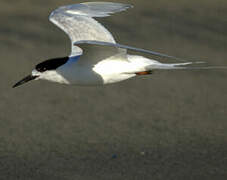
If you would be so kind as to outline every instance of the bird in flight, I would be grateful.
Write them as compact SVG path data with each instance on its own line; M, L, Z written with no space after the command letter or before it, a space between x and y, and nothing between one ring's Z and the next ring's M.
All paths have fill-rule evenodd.
M15 84L13 87L14 88L32 80L46 80L63 84L78 85L104 85L118 82L137 76L151 74L153 70L160 69L209 69L215 67L189 67L190 64L201 63L199 62L164 63L138 55L131 55L127 53L127 50L136 51L162 57L171 58L176 60L180 60L179 58L156 52L124 45L117 43L111 33L102 25L93 18L106 17L118 12L124 11L132 7L132 5L119 3L105 2L87 2L83 3L70 5L60 7L52 12L49 17L49 20L65 32L67 33L71 41L71 54L67 57L49 59L36 65L31 74Z

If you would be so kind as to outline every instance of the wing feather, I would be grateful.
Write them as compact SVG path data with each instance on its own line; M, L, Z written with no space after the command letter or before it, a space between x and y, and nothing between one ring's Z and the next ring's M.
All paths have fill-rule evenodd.
M92 17L105 17L117 12L123 11L133 6L119 3L103 2L89 2L87 3L83 3L65 6L60 7L52 12L50 16L49 15L49 20L56 25L61 29L68 35L71 40L71 42L75 42L84 40L88 40L101 41L115 43L115 41L111 33L103 26ZM71 56L81 55L83 51L81 48L72 45Z

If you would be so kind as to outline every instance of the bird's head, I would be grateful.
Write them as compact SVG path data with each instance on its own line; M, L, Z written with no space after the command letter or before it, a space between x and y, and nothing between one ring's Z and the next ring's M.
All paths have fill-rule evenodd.
M51 81L57 81L56 78L57 74L56 73L56 69L58 68L67 62L69 58L67 57L63 57L65 58L60 58L50 59L42 62L36 65L34 69L32 70L31 74L27 76L18 82L13 86L13 88L17 87L23 84L32 80L36 80L43 79Z

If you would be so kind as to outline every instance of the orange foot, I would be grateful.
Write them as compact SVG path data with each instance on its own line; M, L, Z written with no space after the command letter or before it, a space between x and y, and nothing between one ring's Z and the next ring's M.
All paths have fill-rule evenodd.
M152 71L145 71L141 72L137 72L136 75L147 75L152 74Z

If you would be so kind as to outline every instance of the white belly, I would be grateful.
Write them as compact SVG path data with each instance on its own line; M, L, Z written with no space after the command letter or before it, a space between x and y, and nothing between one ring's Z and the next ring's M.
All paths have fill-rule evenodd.
M103 84L115 83L118 82L131 78L135 76L134 69L128 61L107 60L106 60L100 62L93 67L93 71L101 76L103 80Z
M130 78L135 76L135 74L134 73L130 73L131 71L130 67L130 63L126 61L106 60L102 60L104 61L100 61L98 64L91 66L87 65L87 66L84 65L82 66L75 63L75 65L67 65L62 67L57 70L57 73L63 77L67 83L67 84L84 85L101 85L119 82Z

